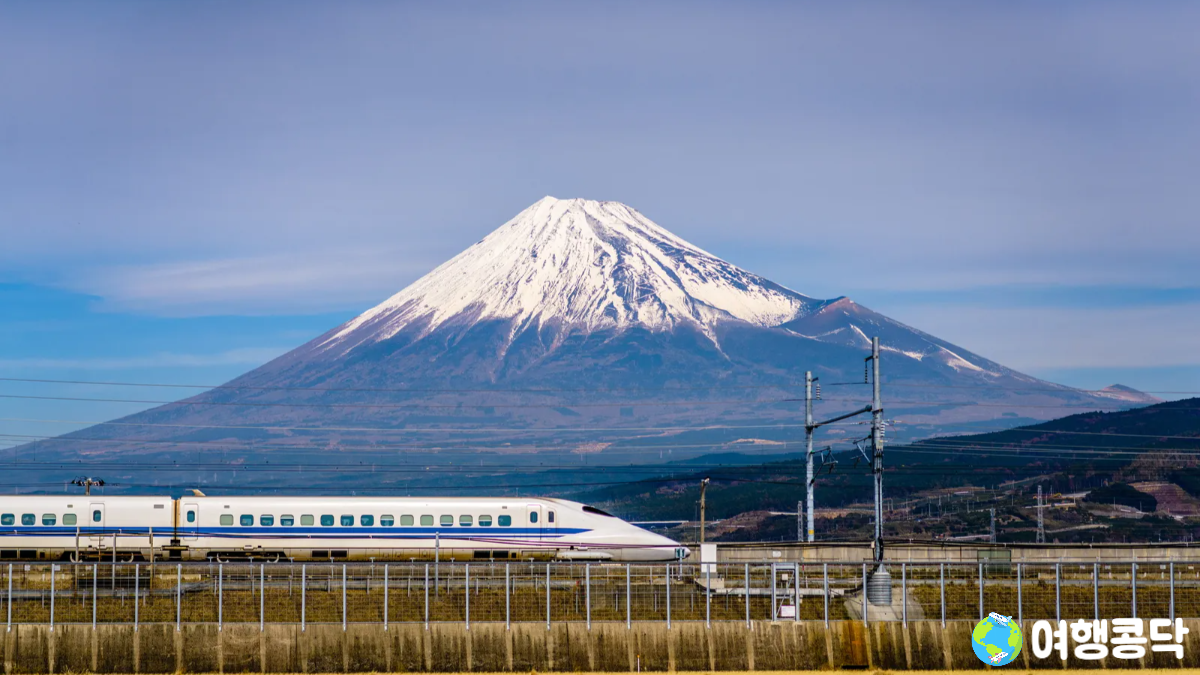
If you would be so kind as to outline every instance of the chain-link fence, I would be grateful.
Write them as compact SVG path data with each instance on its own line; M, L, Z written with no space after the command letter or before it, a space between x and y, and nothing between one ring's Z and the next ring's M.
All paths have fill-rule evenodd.
M462 563L126 563L0 564L0 599L6 624L275 623L382 624L456 622L552 623L567 622L678 622L978 620L992 611L1021 620L1138 617L1200 617L1200 562L888 563L880 568L871 563L819 564L787 563L691 564L546 563L529 561Z

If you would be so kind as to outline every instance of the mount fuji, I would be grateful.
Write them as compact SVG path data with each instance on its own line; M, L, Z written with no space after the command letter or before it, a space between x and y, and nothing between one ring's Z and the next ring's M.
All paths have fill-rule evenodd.
M333 452L522 458L534 463L548 456L594 455L594 461L635 462L669 450L676 459L740 445L790 449L803 437L803 372L811 369L826 385L819 416L860 407L869 393L860 384L871 337L880 336L885 409L902 441L940 432L988 429L1094 409L1109 410L1157 401L1126 387L1090 393L1032 378L842 298L814 299L744 270L680 238L622 203L546 197L378 306L217 389L44 443L54 454L119 456L219 451L228 462L279 452L295 456ZM832 440L863 435L851 425L824 430ZM85 448L71 438L96 440Z

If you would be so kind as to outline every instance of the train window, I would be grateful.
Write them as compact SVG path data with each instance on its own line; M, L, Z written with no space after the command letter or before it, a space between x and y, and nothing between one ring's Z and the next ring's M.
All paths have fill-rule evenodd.
M497 519L497 524L502 527L507 527L511 526L512 519L510 515L500 515Z
M340 522L341 526L346 527L350 527L354 525L354 517L351 515L342 515L340 518Z
M421 526L432 526L434 523L434 519L432 515L420 515L420 522Z
M459 526L470 526L473 524L473 520L472 516L468 515L461 515L459 519Z
M441 515L440 518L440 525L444 527L454 525L454 517L451 515Z
M234 522L232 514L220 514L220 526L232 526Z
M608 513L597 508L590 506L586 505L581 508L585 513L589 513L607 517L616 517Z
M301 515L301 526L313 526L315 521L315 520L313 515Z
M395 522L394 516L390 515L382 515L380 518L380 525L384 527L390 527L394 526Z
M21 524L24 526L31 526L36 524L36 518L34 514L22 514L21 519Z
M488 515L480 515L478 521L478 525L484 527L490 527L492 524L492 516Z
M267 527L274 525L274 515L261 515L260 518L260 525Z
M0 517L0 525L15 525L15 514L2 514Z
M76 514L69 513L63 515L63 520L62 518L63 525L77 525L77 518Z
M196 512L193 510L188 510L186 513L186 521L189 523L196 523Z
M54 514L44 514L42 517L42 524L45 526L52 526L56 524L57 520L57 516Z
M548 522L550 523L554 523L555 521L555 512L553 511L549 511L547 512L548 518Z
M285 514L280 516L280 526L290 527L294 525L294 516Z
M253 515L244 514L239 517L239 524L244 527L249 527L254 525L254 519Z
M94 510L92 516L93 522L101 522L103 516L101 510Z
M530 523L537 523L538 521L538 512L534 511L529 513L529 519Z
M400 519L400 526L414 526L414 517L411 515L402 515Z
M373 526L374 522L374 517L371 515L361 515L360 518L360 525L366 527Z
M320 520L320 525L326 527L333 526L334 522L334 517L331 515L321 515Z

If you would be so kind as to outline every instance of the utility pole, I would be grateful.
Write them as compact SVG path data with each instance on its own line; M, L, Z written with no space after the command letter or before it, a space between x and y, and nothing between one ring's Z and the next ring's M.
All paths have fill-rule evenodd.
M700 490L700 533L699 540L702 545L705 541L705 530L706 490L710 480L707 476L701 481Z
M874 554L877 563L882 563L883 557L883 414L880 385L880 355L879 338L872 338L872 355L866 359L871 362L873 393L871 411L872 415L873 469L875 492L875 531Z
M1042 487L1039 485L1037 489L1037 526L1036 543L1041 544L1045 544L1045 537L1043 513L1043 498Z
M71 481L72 485L80 486L85 488L85 496L90 496L92 486L103 487L105 484L104 480L100 479L94 479L90 477L78 477Z
M807 523L807 541L811 543L814 539L814 474L813 437L815 429L813 415L813 379L811 371L806 371L805 383L806 419L805 425L807 450L806 455L806 489ZM797 538L802 542L804 538L802 535Z
M803 509L804 505L803 502L797 502L797 541L801 542L805 541L803 528L804 524L804 513Z
M990 535L989 539L990 543L996 543L997 539L996 526L995 508L990 508Z

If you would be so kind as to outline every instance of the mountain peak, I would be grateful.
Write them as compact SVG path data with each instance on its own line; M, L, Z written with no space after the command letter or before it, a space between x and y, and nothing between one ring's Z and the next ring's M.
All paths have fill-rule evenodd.
M1150 404L1161 403L1162 399L1121 384L1114 384L1094 392L1096 395L1132 403L1137 403Z
M346 324L325 341L329 347L349 340L351 346L386 339L412 326L426 333L444 324L471 324L486 320L511 321L514 334L526 326L553 323L590 330L639 326L652 330L668 330L682 324L693 324L709 335L716 322L739 321L761 326L776 326L808 313L820 303L735 266L687 242L621 202L545 196L463 252L392 297Z

